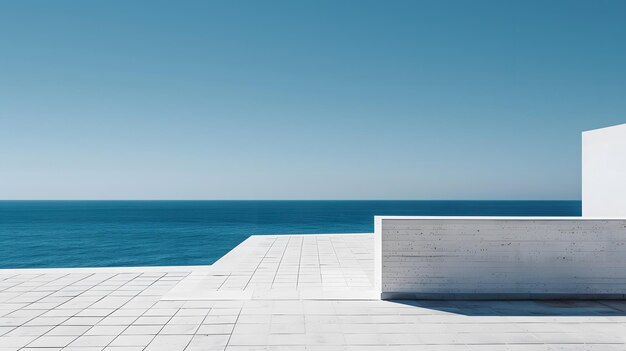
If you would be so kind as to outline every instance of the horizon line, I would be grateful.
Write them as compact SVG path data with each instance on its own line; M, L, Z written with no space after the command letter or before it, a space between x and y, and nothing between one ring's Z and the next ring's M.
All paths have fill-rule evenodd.
M582 199L0 199L0 201L62 201L519 201L582 201Z

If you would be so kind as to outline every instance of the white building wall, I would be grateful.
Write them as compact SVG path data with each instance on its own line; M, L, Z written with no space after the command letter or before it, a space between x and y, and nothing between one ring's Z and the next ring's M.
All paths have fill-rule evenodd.
M619 217L626 218L626 124L583 132L582 137L582 208L584 217Z
M377 245L376 278L383 299L400 298L497 298L624 298L626 293L626 220L610 219L588 219L576 217L388 217L376 217L375 233Z

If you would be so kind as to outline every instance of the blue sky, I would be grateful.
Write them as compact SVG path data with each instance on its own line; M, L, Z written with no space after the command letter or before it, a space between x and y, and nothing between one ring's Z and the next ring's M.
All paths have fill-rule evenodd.
M626 1L440 1L0 1L0 199L580 199L580 131L626 122Z

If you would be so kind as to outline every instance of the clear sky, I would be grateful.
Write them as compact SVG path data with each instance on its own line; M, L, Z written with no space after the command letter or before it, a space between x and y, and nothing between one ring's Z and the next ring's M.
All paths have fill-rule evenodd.
M580 199L580 131L626 122L626 1L360 1L24 1L0 1L0 199Z

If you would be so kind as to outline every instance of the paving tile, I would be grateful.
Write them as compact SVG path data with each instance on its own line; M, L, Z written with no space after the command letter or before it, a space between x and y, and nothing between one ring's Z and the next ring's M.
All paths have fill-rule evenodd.
M270 333L275 334L300 334L305 333L305 323L272 323L269 329Z
M128 326L120 325L96 325L87 330L84 334L87 335L118 335L122 333L127 327Z
M268 345L307 345L307 338L305 334L272 334L268 336Z
M101 309L89 308L81 311L74 316L83 317L104 317L110 315L113 311L114 313L115 309Z
M253 334L262 333L269 334L270 330L270 325L268 324L255 324L237 323L234 328L233 333L234 334Z
M54 326L58 325L62 323L68 319L68 317L37 317L25 323L24 325L35 326Z
M185 324L198 325L202 323L205 317L201 316L174 316L166 323L169 324Z
M148 345L154 339L155 335L120 335L113 340L109 346L123 346L144 347Z
M192 339L185 351L206 351L223 350L227 344L230 336L224 335L195 335Z
M116 310L109 315L112 317L138 317L144 314L147 310L147 309L136 308L132 308L124 309L126 308L121 308Z
M30 343L38 337L36 336L3 336L1 337L0 338L0 345L5 348L20 348L25 346Z
M165 335L193 335L198 329L200 325L199 324L193 325L195 324L171 324L173 325L168 324L163 327L159 333Z
M235 316L231 315L227 316L220 315L222 316L206 316L202 322L202 324L231 324L235 323L239 320L243 321L245 316ZM269 323L270 319L270 315L262 315L260 316L247 316L247 318L251 323L253 319L258 320L262 320L265 322Z
M267 345L268 341L269 334L265 333L257 333L253 334L232 334L229 340L228 345L248 346L252 346Z
M92 327L88 326L71 326L61 325L54 328L47 332L46 335L55 336L78 336L83 334Z
M40 336L44 334L53 328L53 326L22 326L15 328L10 328L10 331L5 334L5 336Z
M27 345L29 347L64 347L69 345L77 336L41 336Z
M163 327L163 325L133 325L129 326L124 330L122 334L125 335L156 335Z
M193 336L191 335L157 335L145 349L147 351L180 351L184 350L191 340Z
M71 317L63 322L62 325L84 326L91 326L95 325L103 319L102 317L78 317L74 316L76 317Z
M230 335L232 332L235 324L203 324L197 329L196 334L212 335L216 335L223 334Z
M96 324L101 325L129 325L135 322L138 318L138 317L131 316L127 316L117 317L109 316L102 319Z
M164 316L171 317L175 315L180 310L177 308L152 308L144 312L143 316Z
M143 316L136 319L133 323L133 325L163 325L167 323L170 319L172 317L162 316Z
M74 340L71 344L71 346L76 347L90 347L101 346L103 347L108 345L116 336L110 335L83 335Z

